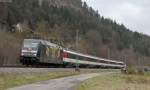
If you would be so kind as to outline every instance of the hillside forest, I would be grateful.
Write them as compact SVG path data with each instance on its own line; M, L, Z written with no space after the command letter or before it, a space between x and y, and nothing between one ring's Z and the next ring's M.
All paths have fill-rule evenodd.
M122 24L117 23L117 22L103 16L97 11L90 7L84 2L80 0L11 0L13 1L8 3L0 2L0 65L6 65L19 64L19 57L20 53L21 43L24 38L38 38L47 40L60 45L67 48L78 51L83 53L114 60L123 61L129 66L150 66L150 36L137 32L132 31ZM76 46L76 37L78 33L78 46ZM17 25L19 25L21 29L16 28Z

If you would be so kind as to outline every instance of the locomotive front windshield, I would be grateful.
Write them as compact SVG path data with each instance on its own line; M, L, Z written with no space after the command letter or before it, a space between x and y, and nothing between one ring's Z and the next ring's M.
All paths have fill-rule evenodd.
M38 47L39 41L27 39L25 39L23 43L23 48L22 49L26 50L24 49L30 50L28 49L33 50L34 50L34 51L38 49Z
M37 49L38 45L38 43L28 42L24 42L23 48L28 48Z
M22 51L21 55L24 56L37 56L38 48L39 42L30 40L24 40L22 48L22 49L21 53Z

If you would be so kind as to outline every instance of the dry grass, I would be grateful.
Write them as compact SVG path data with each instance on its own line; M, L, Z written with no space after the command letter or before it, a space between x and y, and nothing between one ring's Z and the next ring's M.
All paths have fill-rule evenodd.
M114 74L110 74L112 75L99 76L92 79L90 79L82 83L81 85L76 88L76 90L150 90L150 74L142 75L130 75Z
M43 74L37 73L39 74L35 73L21 74L17 75L19 74L6 74L8 75L4 74L0 74L0 90L2 90L16 86L22 85L24 84L28 84L40 81L48 80L51 79L63 77L75 75L80 74L76 72L52 72L50 73L43 73L45 74L41 73Z

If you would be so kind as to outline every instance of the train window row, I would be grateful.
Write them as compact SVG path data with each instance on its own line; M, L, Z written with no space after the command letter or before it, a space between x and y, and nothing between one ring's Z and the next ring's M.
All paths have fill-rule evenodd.
M69 53L68 54L68 58L76 59L88 61L93 62L103 63L110 64L123 65L122 63L108 62L109 61L99 60L95 59L86 57L73 54Z

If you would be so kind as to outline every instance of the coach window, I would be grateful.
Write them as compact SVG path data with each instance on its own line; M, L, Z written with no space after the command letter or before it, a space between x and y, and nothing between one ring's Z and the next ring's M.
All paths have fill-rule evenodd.
M80 60L84 60L83 56L79 56L78 59Z
M97 59L97 63L100 63L100 61L101 60Z
M87 61L91 61L91 59L89 58L87 58Z
M78 59L77 57L76 59L82 60L81 56L78 55Z
M92 59L96 62L100 62L96 59Z
M83 57L83 60L86 61L87 61L87 57Z
M112 62L109 63L112 64L116 64L118 63Z
M102 63L107 63L107 61L101 60L103 61L99 61Z
M118 65L125 65L122 63L118 63Z
M68 57L74 59L78 58L76 56L76 55L69 53L68 52Z

